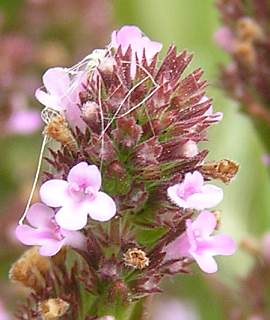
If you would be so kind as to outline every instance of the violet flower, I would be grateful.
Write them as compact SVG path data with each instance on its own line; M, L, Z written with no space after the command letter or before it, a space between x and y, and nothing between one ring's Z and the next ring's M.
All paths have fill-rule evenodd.
M223 198L223 190L220 188L210 184L204 184L204 179L201 173L197 171L186 174L183 182L172 186L168 188L167 192L169 199L181 208L202 210L207 208L211 208L215 206L221 202Z
M21 110L19 111L14 111L9 118L6 124L6 128L9 133L18 134L29 134L33 133L38 130L41 126L41 121L40 114L38 111L32 110Z
M136 55L140 63L143 58L143 53L145 50L145 55L148 62L150 62L157 53L161 51L162 47L161 43L155 41L151 41L148 37L144 36L142 32L138 27L134 26L130 26L126 25L128 26L124 26L119 30L113 32L111 38L111 46L117 49L120 47L124 53L130 46L132 50L131 69L131 75L134 79L136 72Z
M214 36L214 40L219 47L227 52L232 53L234 49L235 41L235 37L232 32L228 27L224 26L222 26L215 32Z
M77 231L69 231L62 228L56 223L55 219L55 215L54 210L41 203L37 203L32 205L28 211L26 216L28 221L31 226L25 224L17 226L16 231L16 236L23 244L28 245L36 245L40 246L40 254L44 256L52 256L59 252L62 247L68 245L72 247L77 249L84 250L86 241L84 235Z
M195 308L196 307L192 305L188 302L175 300L176 299L170 300L167 299L163 301L160 301L154 305L153 316L152 314L151 320L198 320L198 314Z
M46 91L46 92L40 89L37 89L35 95L38 101L46 107L50 108L65 114L66 119L72 127L79 127L82 131L87 126L81 118L81 112L78 106L79 102L79 93L82 88L83 76L81 72L73 79L71 79L67 69L59 67L55 67L47 70L43 76L43 81Z
M194 221L188 219L186 223L186 231L177 239L166 247L165 251L166 253L165 259L167 260L176 259L182 257L189 257L194 259L202 270L207 273L215 273L218 269L217 264L213 257L216 255L231 255L235 252L236 248L235 242L227 235L222 235L210 236L215 229L217 222L215 215L208 211L202 211Z
M41 186L40 195L43 202L52 207L62 207L56 214L55 219L60 226L68 230L78 230L83 228L87 223L87 218L89 214L92 219L99 221L109 221L116 213L116 206L113 199L105 193L100 191L101 185L101 175L99 169L94 165L89 165L85 162L81 162L73 167L68 174L67 181L59 179L53 179L46 182Z

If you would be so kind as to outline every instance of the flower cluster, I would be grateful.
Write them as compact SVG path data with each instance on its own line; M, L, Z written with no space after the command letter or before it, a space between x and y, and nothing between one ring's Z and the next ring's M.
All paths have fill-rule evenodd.
M162 47L160 43L150 40L136 26L126 26L113 33L110 44L104 49L95 50L73 68L53 68L46 71L43 77L44 88L37 90L36 97L44 106L42 115L47 124L43 133L59 143L55 149L49 149L51 156L46 159L50 166L50 172L44 172L42 184L39 191L42 203L35 203L27 212L27 219L30 225L25 224L17 226L17 236L24 244L40 246L40 255L57 256L63 252L62 247L71 246L77 251L76 270L80 275L77 280L85 289L80 300L88 303L86 319L95 319L108 316L125 318L125 309L141 298L160 291L159 284L164 275L189 272L189 265L195 260L203 271L210 273L218 271L213 255L233 255L236 245L228 235L211 235L218 227L218 217L215 211L210 211L223 200L223 190L207 181L217 179L229 183L239 168L235 162L226 159L206 163L207 150L199 150L199 142L206 140L207 129L222 119L222 114L213 112L212 102L205 94L206 81L201 80L202 72L199 68L183 78L183 74L192 57L186 52L177 53L174 46L170 47L162 62L158 64L158 55ZM69 298L60 292L59 298L70 304L64 316L68 319L76 313L78 304L76 296ZM38 297L30 307L36 312L35 302L55 298L39 289Z
M232 1L218 0L217 5L221 15L223 26L218 29L214 36L216 43L231 56L230 62L221 68L220 77L220 83L228 95L240 103L242 110L251 116L258 130L261 135L269 152L270 149L269 143L270 125L270 111L269 104L270 100L269 89L269 78L270 62L269 58L270 48L268 39L269 37L269 32L267 27L270 14L270 4L266 1L251 0L249 4L239 0Z

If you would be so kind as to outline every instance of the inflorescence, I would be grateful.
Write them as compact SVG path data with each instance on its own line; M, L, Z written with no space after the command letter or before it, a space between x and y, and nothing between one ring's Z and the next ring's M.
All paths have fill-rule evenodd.
M29 285L34 292L26 307L18 315L18 319L27 319L26 315L48 312L57 305L61 305L61 315L65 313L64 319L77 319L79 313L86 319L94 319L111 314L109 305L115 303L128 304L148 295L160 291L159 284L163 276L189 272L191 263L195 261L204 272L211 273L218 270L213 255L232 255L235 250L235 242L228 235L211 235L218 227L219 218L214 208L223 200L223 190L207 181L215 178L227 183L237 174L238 166L235 162L225 159L213 162L205 162L209 150L200 150L199 143L206 140L207 129L222 119L222 113L213 111L211 100L205 94L206 82L201 80L202 70L198 69L187 75L182 76L193 57L185 51L178 54L174 46L170 46L163 60L159 64L159 54L163 45L148 38L135 26L125 26L118 31L113 32L111 42L105 49L95 50L78 64L70 68L50 68L43 76L44 87L36 91L36 97L44 106L42 116L46 124L44 136L59 143L54 149L50 148L50 156L46 158L50 169L43 174L43 182L39 190L41 202L33 204L26 212L27 221L17 227L17 237L23 244L38 246L40 250L24 256L15 263L11 271L11 279L25 285L24 272L32 279ZM86 310L81 304L86 299L93 301ZM30 266L37 260L35 269ZM67 246L74 249L72 258L72 251Z

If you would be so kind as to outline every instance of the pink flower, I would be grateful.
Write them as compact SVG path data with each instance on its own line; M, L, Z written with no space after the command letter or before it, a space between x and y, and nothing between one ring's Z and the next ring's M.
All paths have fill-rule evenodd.
M138 27L134 26L124 26L119 30L113 32L111 38L111 46L117 49L121 46L122 51L125 53L129 46L130 46L132 50L131 73L132 78L134 78L136 73L136 55L140 63L142 61L144 49L145 51L146 59L150 62L157 53L161 51L162 47L161 43L155 41L151 41L148 37L144 36L142 32Z
M219 47L226 51L230 53L232 53L234 49L235 39L235 38L231 30L227 27L223 26L224 27L220 27L215 33L214 36L214 40Z
M40 254L46 256L52 256L59 252L62 247L66 245L70 245L71 247L79 249L84 250L85 246L85 237L80 232L76 231L71 231L65 230L58 225L55 220L55 215L54 210L41 203L36 203L30 207L27 213L27 220L31 226L27 225L21 225L17 226L16 231L16 236L23 244L28 245L36 245L40 246Z
M261 159L262 163L266 166L270 166L270 154L263 154L261 157Z
M196 170L195 172L186 174L183 182L175 185L168 188L167 192L170 199L173 202L181 208L202 210L207 208L211 208L215 206L222 201L223 197L223 193L222 189L213 185L209 184L204 184L204 180L202 174Z
M5 128L9 134L30 134L41 128L42 124L40 113L39 111L29 109L27 99L25 95L19 92L15 92L17 93L10 95L10 103L12 111L7 122Z
M195 307L188 302L184 301L172 300L165 299L167 300L161 301L153 305L153 308L151 320L198 320L198 315L196 311Z
M218 268L213 256L218 255L231 255L235 252L236 248L235 242L227 235L222 235L210 236L214 230L217 222L214 214L207 211L202 211L199 215L193 222L189 219L186 223L186 232L184 233L177 239L165 248L166 255L164 260L176 259L182 257L190 257L194 259L202 270L207 273L212 273L216 272Z
M65 114L67 120L72 127L78 127L83 130L86 126L86 125L80 116L81 112L78 106L79 100L79 93L82 88L83 74L78 74L72 81L69 75L67 69L59 67L55 67L47 70L43 76L43 81L46 91L46 92L40 89L37 89L35 94L38 101L46 107L50 108Z
M11 320L11 317L5 309L5 308L1 301L0 302L0 320Z
M100 221L109 221L116 213L116 206L112 198L105 193L100 191L101 185L101 175L99 169L94 165L89 165L85 162L81 162L72 168L68 174L67 181L58 179L53 179L46 182L41 186L40 195L43 202L52 207L62 207L56 214L56 222L63 228L70 230L78 230L83 228L87 223L88 213L92 219Z
M29 134L33 133L40 128L42 123L41 120L40 114L38 111L30 110L22 110L20 111L14 111L11 115L6 125L6 128L9 133L18 134Z

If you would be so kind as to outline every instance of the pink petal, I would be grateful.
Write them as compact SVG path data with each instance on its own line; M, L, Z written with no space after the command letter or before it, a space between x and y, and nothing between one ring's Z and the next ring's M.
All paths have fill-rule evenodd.
M65 116L68 122L71 126L72 128L76 128L77 127L82 131L84 131L86 128L86 123L82 120L81 115L81 111L79 107L78 107L76 103L72 104L71 104L65 107Z
M213 232L215 228L217 223L216 218L214 214L208 211L202 211L198 216L192 223L191 226L192 230L198 230L200 233L202 237L207 237Z
M85 162L80 162L80 163L73 167L70 171L68 177L68 182L73 183L75 183L80 186L81 185L89 186L93 187L97 191L100 189L101 185L101 175L99 169L94 165L89 165Z
M50 231L46 230L39 230L29 227L31 226L25 225L18 225L16 229L16 236L20 242L21 242L26 245L39 245L43 244L46 239L46 238L50 238L52 236Z
M60 103L60 101L57 96L53 96L45 92L40 89L37 89L35 93L35 96L38 101L43 105L46 107L59 111L62 111L63 109L63 108Z
M63 180L57 179L51 179L53 180L49 180L43 184L42 185L40 189L40 196L42 201L46 204L52 207L58 207L62 206L69 200L68 191L68 182Z
M209 238L211 239L207 240L208 247L207 251L212 255L231 255L235 253L236 249L236 245L234 241L229 236L225 235L218 235L214 236Z
M34 227L47 227L51 226L51 218L54 217L54 212L52 209L41 203L36 203L31 206L27 213L27 219L30 224Z
M190 245L188 237L187 236L185 232L184 234L180 236L166 247L164 251L166 254L164 258L165 261L176 259L189 256L189 251Z
M46 89L50 94L58 96L62 96L66 95L69 89L70 84L70 80L69 76L67 72L64 68L56 67L55 68L51 68L47 70L43 76L43 82Z
M185 176L183 183L184 188L188 188L191 187L195 189L199 189L203 186L204 180L204 179L201 173L197 171L192 172L194 173L187 173Z
M187 201L179 197L178 193L177 193L179 185L180 184L175 184L177 185L172 186L167 189L167 193L170 200L180 207L184 208L188 208L188 206Z
M89 207L89 213L91 218L98 221L107 221L111 219L116 213L116 206L114 200L109 196L105 193L99 191L94 201L89 202L90 206Z
M138 27L134 26L124 26L118 31L114 31L112 34L112 42L113 46L117 48L120 46L121 46L124 51L125 51L132 42L134 39L143 37L142 36L142 33L140 29Z
M145 42L144 46L146 57L149 63L151 60L157 53L161 51L162 47L162 44L158 42L154 41L152 41L148 38L147 37L143 37L144 42Z
M163 45L157 42L152 41L147 37L143 36L142 31L138 27L134 26L124 26L118 31L113 31L111 39L111 45L115 48L121 47L124 52L128 49L129 45L132 50L131 65L131 77L134 78L136 74L136 55L139 61L143 60L142 59L144 50L145 50L145 54L149 63L154 56L154 55L160 51Z
M65 238L65 244L77 249L84 250L86 249L86 238L81 232L75 231L71 231L62 229L61 232Z
M135 52L137 56L139 61L141 61L143 57L143 52L145 51L146 58L149 64L149 61L150 63L152 59L162 48L162 44L154 41L152 41L147 37L142 37L138 38L131 40L130 44L134 54Z
M189 196L187 200L187 207L189 208L193 208L199 210L207 209L210 208L214 207L220 203L222 201L223 197L223 190L220 188L210 184L208 185L203 185L201 193L195 193Z
M203 271L207 273L214 273L219 269L215 260L211 255L205 254L200 255L193 253L191 253L191 254L201 269Z
M77 206L70 204L63 207L57 212L55 217L56 221L61 228L68 230L79 230L85 227L87 223L87 208L82 204L81 206Z
M46 243L41 246L39 250L40 254L40 255L45 256L53 256L58 253L64 244L64 240L60 241L54 240L47 240Z

